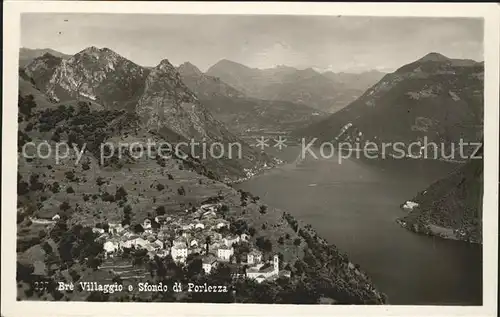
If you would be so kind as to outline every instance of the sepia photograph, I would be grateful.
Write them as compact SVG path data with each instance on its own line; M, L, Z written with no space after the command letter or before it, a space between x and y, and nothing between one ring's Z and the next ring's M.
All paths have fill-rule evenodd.
M419 306L434 315L439 307L477 316L495 316L497 284L498 192L498 6L485 5L453 7L430 15L432 4L416 6L421 12L387 4L378 11L371 5L355 14L354 6L316 3L308 14L304 3L286 10L286 4L225 4L135 3L48 2L9 3L12 31L4 41L4 56L3 145L2 196L2 271L6 262L12 270L6 291L2 272L2 292L10 294L16 316L37 315L37 306L63 316L72 306L72 316L98 303L114 303L107 317L121 312L144 311L144 306L123 306L132 303L187 303L213 314L232 306L232 315L280 313L267 307L313 314L316 306L333 315L338 307L408 307L399 313L418 315ZM158 316L170 306L154 306ZM185 315L191 306L174 307Z

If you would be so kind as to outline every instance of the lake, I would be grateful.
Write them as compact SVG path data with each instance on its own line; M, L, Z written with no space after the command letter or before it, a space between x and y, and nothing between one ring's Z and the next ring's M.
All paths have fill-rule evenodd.
M289 147L273 154L288 163L234 186L258 195L268 205L290 212L295 217L312 225L319 234L348 255L352 262L357 263L369 274L377 287L388 295L390 304L411 305L482 305L482 246L418 235L402 228L394 221L405 214L398 206L418 193L434 181L445 176L460 165L437 161L399 160L362 161L357 159L346 159L339 164L337 157L329 159L316 159L310 156L303 160L296 160L300 147Z

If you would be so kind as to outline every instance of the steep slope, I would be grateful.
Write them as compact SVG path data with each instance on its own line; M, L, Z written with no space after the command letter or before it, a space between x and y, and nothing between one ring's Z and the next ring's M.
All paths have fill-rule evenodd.
M218 77L225 82L251 97L267 100L280 100L307 105L325 112L334 112L345 106L359 96L375 82L368 80L346 80L340 81L331 74L320 74L311 68L300 70L290 67L282 66L266 69L255 69L227 60L221 60L207 70L207 75ZM361 73L358 77L365 77Z
M49 48L41 49L37 49L21 48L19 52L19 67L23 67L27 65L32 62L35 58L42 56L48 53L49 54L56 57L63 59L67 59L67 58L71 57L71 55L65 54L54 50Z
M448 153L454 142L456 147L461 137L465 142L481 140L483 117L483 105L484 67L482 63L451 59L436 53L431 53L423 58L402 67L393 73L384 76L382 80L368 90L359 98L343 109L327 118L302 130L296 131L296 135L314 137L327 141L357 142L363 145L367 140L377 143L402 142L406 144L427 138L429 142L444 143Z
M273 160L263 153L258 152L239 139L227 130L224 125L217 121L199 100L195 94L184 84L180 75L175 68L168 60L162 60L160 64L152 69L146 79L144 91L137 103L136 112L147 129L163 134L165 128L174 132L192 144L203 142L210 147L215 143L222 144L221 153L224 157L206 157L210 164L229 167L229 173L235 173L240 177L245 177L248 172L256 167L269 166L273 165ZM241 152L236 158L229 150L232 143L241 146ZM205 155L208 153L195 153Z
M25 67L24 76L31 81L55 103L73 103L80 100L89 101L92 109L97 110L103 107L108 110L124 110L138 115L144 128L159 134L174 144L192 141L184 149L193 143L198 143L191 152L196 156L201 155L214 172L232 179L243 178L265 166L272 166L275 161L263 153L258 152L237 138L210 114L183 82L177 70L165 59L158 66L148 69L142 67L106 48L89 47L67 59L61 60L49 54L39 57ZM224 157L212 158L212 145L217 142L222 144ZM237 154L230 151L232 144L236 145ZM233 160L227 159L227 155L238 156ZM200 142L208 143L204 148Z
M409 214L401 218L398 222L404 227L414 232L439 236L444 238L460 240L476 243L482 243L482 202L484 175L483 163L482 159L473 159L447 177L434 183L426 189L419 193L410 201L417 204L410 208ZM482 149L475 155L482 158Z
M34 80L29 76L26 73L24 69L19 69L18 92L20 97L27 97L29 94L31 97L37 104L39 109L51 108L56 107L56 100L51 99L42 92L36 88Z
M189 89L195 93L202 103L214 116L218 120L226 124L232 133L241 134L246 134L250 132L266 131L269 132L288 132L304 126L308 123L318 119L325 114L321 111L317 110L304 105L278 100L262 100L254 98L248 98L242 93L225 83L218 78L210 76L204 74L195 66L189 63L185 63L178 67L178 69L183 81Z
M28 71L34 73L40 78L50 78L45 81L36 83L38 88L52 98L59 101L64 101L78 99L95 101L110 109L121 109L132 110L142 91L148 71L142 67L128 60L109 49L105 48L99 49L95 47L89 47L67 59L63 59L57 67L51 69L47 63L54 60L42 57L37 59L25 67ZM43 75L39 73L44 69L53 74Z

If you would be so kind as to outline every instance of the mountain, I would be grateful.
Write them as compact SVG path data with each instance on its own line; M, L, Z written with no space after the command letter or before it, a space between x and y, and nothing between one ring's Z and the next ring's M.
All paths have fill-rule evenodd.
M207 70L206 75L217 77L250 97L266 100L279 100L302 104L327 112L335 112L359 96L368 88L375 83L369 79L365 80L338 81L338 77L333 79L332 74L321 74L311 68L300 70L285 66L278 66L274 68L262 69L250 68L241 64L227 60L221 60ZM365 78L363 74L356 76ZM373 77L373 73L368 75Z
M225 83L218 78L206 75L199 70L196 66L188 62L187 62L180 65L177 69L181 76L184 83L200 98L204 99L214 97L244 97L243 93Z
M266 155L255 150L226 129L224 125L215 119L205 106L198 98L183 82L181 76L174 66L164 59L160 64L152 69L146 79L143 93L137 103L135 111L148 130L157 132L162 135L169 134L173 131L185 141L193 140L199 142L203 142L223 144L226 148L231 144L239 144L241 148L241 157L226 158L231 153L224 153L224 159L207 157L207 164L219 172L224 171L222 174L232 175L236 174L240 177L246 177L248 172L259 166L269 166L273 165L273 160ZM208 153L197 153L203 155Z
M414 232L438 236L449 239L461 240L476 243L482 243L482 203L484 176L483 160L478 158L471 160L456 170L449 176L434 183L416 195L410 202L403 205L410 209L409 213L397 221L404 227ZM482 158L482 149L475 155ZM412 209L407 207L413 203Z
M195 66L189 63L185 63L178 67L178 69L183 81L190 90L193 91L200 100L214 116L218 120L226 124L233 133L240 134L245 134L249 132L267 131L268 132L289 132L304 126L308 123L318 119L325 115L322 111L317 110L301 104L295 104L290 102L278 100L263 100L247 97L242 93L224 82L218 78L204 74Z
M149 69L141 67L107 48L89 47L67 59L59 59L49 54L37 58L25 67L24 72L34 83L37 88L55 102L67 104L76 101L88 101L94 109L98 104L108 110L123 110L137 115L144 128L159 134L175 143L192 141L213 143L220 142L227 147L231 144L239 144L241 151L233 160L225 158L232 153L224 153L224 159L211 158L200 146L193 146L196 156L203 155L208 168L229 179L237 179L246 177L256 169L274 164L274 160L263 153L255 150L235 136L214 118L193 92L186 86L176 68L165 59L158 65Z
M327 116L327 114L319 110L311 108L307 106L286 101L276 100L262 100L254 98L234 98L221 96L203 99L203 103L218 120L226 124L229 130L236 134L243 135L247 135L278 132L283 133L289 133Z
M294 219L291 215L265 205L255 196L221 182L230 168L250 167L266 161L250 149L242 160L217 159L207 160L194 157L191 153L158 147L164 144L173 144L174 137L181 140L204 137L211 140L241 142L217 122L182 81L176 69L166 60L151 69L137 91L127 93L137 99L131 107L121 107L113 101L126 100L123 96L110 97L101 90L105 85L116 90L123 85L112 81L136 81L121 76L145 73L118 57L116 63L110 61L113 53L89 48L58 65L48 83L41 83L43 91L35 86L35 81L21 69L19 73L21 83L18 102L17 250L16 295L20 300L129 301L160 301L282 303L318 303L322 300L342 304L384 304L386 296L376 289L368 276L343 253L320 237L311 227ZM142 241L160 239L167 244L180 237L194 235L202 241L217 238L210 226L220 221L228 223L220 235L245 235L249 241L233 247L238 258L252 249L259 248L266 259L279 255L280 263L290 274L285 283L277 282L260 284L246 279L234 279L231 273L244 269L239 263L228 265L222 263L211 275L202 274L201 257L203 250L192 252L184 264L175 261L170 254L160 258L158 250L152 252L140 247L127 248L109 258L105 245L127 237L141 237ZM72 292L63 292L52 286L58 282L73 283L91 281L101 284L137 284L145 279L154 285L186 279L198 285L222 285L242 291L221 293L205 292L141 292L137 288L132 292L88 292L76 287ZM219 206L214 218L202 217L200 206L209 203ZM22 147L28 142L47 145L53 155L36 155L35 147ZM183 226L191 221L206 223L209 230L186 231ZM64 143L72 149L64 158L55 155ZM90 94L107 103L97 110ZM144 232L145 219L156 226L150 232ZM46 281L48 288L36 288L36 281ZM48 68L31 66L34 75ZM170 222L160 227L156 216ZM221 172L212 168L217 164L227 169ZM153 147L137 149L136 144ZM108 151L103 151L102 144L108 145ZM218 250L218 243L210 251Z
M434 142L445 145L448 154L453 145L457 146L461 137L465 141L477 141L482 138L483 113L484 64L471 61L451 59L436 53L432 53L412 63L403 66L394 72L386 75L375 85L366 91L363 95L343 109L325 119L306 128L295 132L297 136L317 137L321 140L364 143L370 141L378 144L400 142L407 144L427 138L428 142Z
M56 57L63 59L69 58L72 55L65 54L49 48L41 49L37 49L21 48L19 54L19 67L23 67L27 65L32 62L35 58L42 56L48 53L49 54Z
M63 58L55 56L50 53L46 53L42 55L35 58L23 68L25 74L29 77L34 81L34 85L43 89L47 85L48 85L55 72L57 68L62 62Z

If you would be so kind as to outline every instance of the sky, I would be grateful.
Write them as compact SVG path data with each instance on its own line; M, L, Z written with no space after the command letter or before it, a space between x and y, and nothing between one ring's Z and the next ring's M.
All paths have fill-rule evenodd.
M392 71L431 52L438 52L451 58L467 58L483 61L483 23L482 19L459 18L358 17L346 16L196 15L95 14L24 13L21 19L21 46L28 48L51 48L67 54L74 54L89 46L106 47L142 66L155 66L165 58L175 65L188 61L205 71L221 59L227 59L255 68L270 68L279 65L285 65L303 69L312 67L320 71L349 72L359 72L371 70Z

